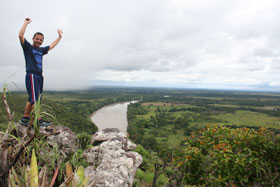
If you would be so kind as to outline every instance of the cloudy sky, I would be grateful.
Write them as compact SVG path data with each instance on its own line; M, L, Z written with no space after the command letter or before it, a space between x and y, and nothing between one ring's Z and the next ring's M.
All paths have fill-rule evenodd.
M0 87L6 82L11 87L16 84L18 88L24 90L25 64L22 50L19 43L18 34L25 17L30 17L33 21L28 26L25 35L26 39L31 42L33 34L37 31L43 32L45 36L43 46L48 45L57 38L57 28L63 29L64 35L60 43L44 57L44 64L45 90L78 89L101 85L147 86L168 87L237 89L268 90L280 91L280 1L276 0L119 0L83 0L79 1L69 0L52 0L44 1L26 0L22 1L14 0L6 1L2 0L0 6L0 46Z

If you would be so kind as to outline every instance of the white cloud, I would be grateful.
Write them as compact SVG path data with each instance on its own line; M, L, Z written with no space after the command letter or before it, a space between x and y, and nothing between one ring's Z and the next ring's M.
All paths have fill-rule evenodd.
M242 0L233 1L215 0L211 1L197 0L120 0L113 1L107 0L88 0L80 2L69 0L41 2L39 6L37 1L31 0L17 2L13 0L2 3L0 10L0 20L3 26L0 30L0 41L2 45L0 52L0 83L8 79L20 85L24 90L24 59L17 35L25 17L31 17L33 21L28 27L25 36L30 41L34 32L41 31L45 34L45 45L50 44L57 36L56 29L61 27L64 31L64 36L62 40L54 50L44 57L45 89L67 89L84 88L90 86L97 81L106 81L131 84L145 83L149 85L184 86L223 88L278 88L280 51L280 37L279 2L275 0Z

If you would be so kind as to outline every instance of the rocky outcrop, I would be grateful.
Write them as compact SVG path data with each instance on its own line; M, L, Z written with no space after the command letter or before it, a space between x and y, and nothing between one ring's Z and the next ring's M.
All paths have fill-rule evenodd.
M95 134L92 139L92 143L94 147L84 152L83 154L87 160L90 166L85 169L86 174L89 178L89 183L93 183L97 187L128 187L132 186L135 173L138 168L142 162L142 157L137 153L132 151L137 146L129 140L125 134L118 129L113 128L109 128L100 131Z
M138 153L131 151L136 148L136 145L129 140L125 134L118 129L112 128L102 130L93 135L92 142L94 146L93 148L86 151L83 154L87 160L90 166L85 169L85 174L89 179L88 183L90 186L101 187L132 187L134 176L138 168L142 162L142 157ZM14 177L15 172L10 170L19 160L25 148L27 148L35 138L39 140L45 139L47 141L36 145L44 150L46 143L50 145L50 148L57 146L62 156L52 161L59 159L57 168L51 183L51 187L56 178L58 170L62 160L72 153L76 152L79 147L79 142L77 136L68 127L60 126L51 126L39 128L32 126L33 118L28 127L22 125L18 123L13 124L13 114L11 112L4 93L2 96L3 103L8 116L8 127L5 133L1 133L0 138L0 186L6 186L12 184L16 181L18 185L23 182ZM32 149L32 161L35 155L46 156L52 155L57 156L56 151L48 150L45 152L39 149L34 155L34 147ZM44 160L43 173L40 172L43 187L48 177L46 167L46 163L49 163L49 160ZM75 178L69 166L67 170L68 177L63 185L67 184L67 186L73 184L71 180ZM34 164L31 160L31 168L36 171L40 165ZM25 165L28 161L28 157L24 157L19 165ZM38 184L38 174L33 175L31 170L30 176L37 179L37 186ZM78 170L78 175L83 176L78 179L84 178L82 170L84 169ZM24 173L25 179L27 175L24 168L20 168L22 174ZM9 182L7 180L9 176Z
M41 127L39 132L39 136L45 137L49 145L54 146L56 143L58 147L60 151L60 152L63 156L65 158L71 153L72 153L76 152L79 146L79 142L77 137L72 131L70 128L63 126L50 126L46 127ZM27 127L20 125L19 124L16 128L16 132L18 136L22 137L27 134L28 129ZM34 130L32 128L29 133L32 135L34 134Z
M109 128L97 132L93 135L92 140L93 147L83 152L83 154L90 166L85 169L85 175L89 177L89 184L93 184L94 187L132 187L134 176L138 167L142 164L142 159L141 155L133 151L137 146L129 140L125 134L118 129L114 128ZM74 133L72 132L70 128L63 126L49 126L40 128L39 136L46 139L48 143L53 146L57 144L62 155L61 159L65 159L70 153L74 153L78 149L79 145L78 139ZM23 137L28 133L31 135L35 134L33 128L29 131L27 127L19 125L16 128L16 135Z

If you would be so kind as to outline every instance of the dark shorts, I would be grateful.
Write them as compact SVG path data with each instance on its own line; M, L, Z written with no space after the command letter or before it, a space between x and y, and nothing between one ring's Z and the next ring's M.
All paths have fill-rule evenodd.
M36 100L37 102L40 96L43 91L43 76L41 75L27 73L25 79L26 86L27 92L29 96L28 101L33 105Z

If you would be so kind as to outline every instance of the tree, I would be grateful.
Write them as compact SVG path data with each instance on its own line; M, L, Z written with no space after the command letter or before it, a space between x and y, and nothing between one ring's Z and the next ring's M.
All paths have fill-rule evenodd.
M142 144L146 149L150 149L155 150L157 146L157 142L155 138L151 136L148 137L143 139L142 140Z

